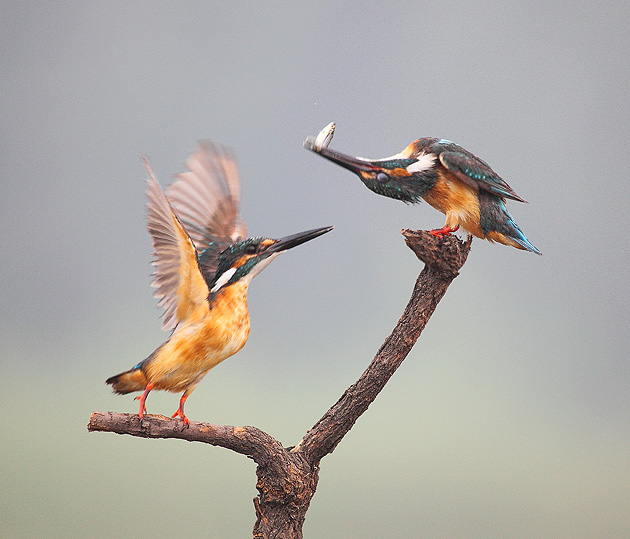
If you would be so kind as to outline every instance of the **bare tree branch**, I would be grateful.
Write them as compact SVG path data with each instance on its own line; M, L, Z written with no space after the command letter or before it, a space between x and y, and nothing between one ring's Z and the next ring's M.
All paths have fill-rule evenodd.
M293 450L305 452L311 461L318 462L326 455L332 452L336 446L373 401L413 347L439 302L466 259L470 248L471 238L465 244L453 236L440 239L424 231L415 231L403 230L407 243L420 259L425 263L425 267L417 279L411 298L403 314L393 331L387 338L366 370L355 384L349 387L336 404L331 407Z
M198 441L227 448L252 458L258 465L257 470L259 495L254 501L257 518L253 534L255 538L284 538L301 539L304 519L317 485L320 460L332 451L374 400L414 345L450 284L466 261L472 241L470 235L465 243L454 236L438 238L425 231L402 230L407 244L426 265L416 282L410 301L393 331L387 338L366 370L361 376L305 435L295 448L284 448L280 442L262 430L249 426L241 427L223 426L191 421L188 428L182 429L182 420L147 414L141 422L137 415L94 412L88 425L88 431L105 431L151 438L178 438L190 441Z
M119 434L128 434L133 436L149 438L172 438L202 442L226 448L249 457L259 464L266 464L279 451L284 451L282 445L271 436L258 428L249 426L237 427L222 425L216 425L200 422L190 421L189 428L184 428L181 419L173 419L160 415L146 414L141 421L137 414L127 414L111 412L93 412L88 425L88 431L113 432Z

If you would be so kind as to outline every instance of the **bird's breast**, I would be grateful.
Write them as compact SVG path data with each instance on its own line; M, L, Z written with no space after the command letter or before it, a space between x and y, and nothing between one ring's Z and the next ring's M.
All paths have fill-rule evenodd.
M480 227L480 208L478 196L476 191L458 179L451 172L439 169L434 187L423 197L428 204L446 215L446 224L452 228L459 226L478 236L484 237Z
M179 392L198 383L208 371L227 358L238 352L245 344L249 336L250 324L247 306L247 286L235 283L216 295L214 302L204 319L179 325L169 340L158 350L154 359L146 367L146 375L155 385L155 389Z

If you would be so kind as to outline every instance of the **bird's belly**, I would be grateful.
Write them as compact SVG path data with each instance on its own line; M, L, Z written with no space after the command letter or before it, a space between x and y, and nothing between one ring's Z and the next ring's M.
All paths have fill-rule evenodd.
M210 318L204 321L178 328L169 340L157 352L154 358L146 367L147 378L155 384L155 389L180 392L198 384L207 372L224 360L238 352L246 343L250 328L248 315L245 311L244 316L222 319Z
M477 193L467 185L448 174L438 173L435 185L424 197L428 204L446 215L446 226L453 229L459 226L479 237L485 237L480 227L480 207Z

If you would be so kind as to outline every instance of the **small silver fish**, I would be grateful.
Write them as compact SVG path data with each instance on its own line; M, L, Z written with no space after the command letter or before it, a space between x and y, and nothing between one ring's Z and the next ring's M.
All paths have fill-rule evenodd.
M304 142L304 147L318 153L324 148L327 148L331 141L333 137L335 129L335 124L336 123L332 122L322 129L316 137L309 136Z

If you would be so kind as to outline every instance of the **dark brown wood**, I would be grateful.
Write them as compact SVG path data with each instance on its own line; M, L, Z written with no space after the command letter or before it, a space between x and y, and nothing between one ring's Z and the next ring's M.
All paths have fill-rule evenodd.
M417 279L411 298L403 314L393 331L387 338L366 370L355 384L349 387L336 404L332 406L305 436L296 448L306 453L310 460L317 462L331 452L373 401L400 365L414 345L443 295L465 261L470 248L471 238L464 243L454 236L438 238L425 231L402 230L408 245L426 265Z
M364 373L318 421L295 447L285 449L280 442L262 430L250 426L240 427L217 425L191 421L188 428L183 428L182 420L147 414L141 422L137 415L94 412L88 425L88 431L104 431L150 438L179 438L190 441L198 441L230 449L253 459L257 464L257 489L259 494L254 503L257 518L253 533L254 538L275 539L301 539L304 520L311 500L316 490L321 459L331 453L360 416L364 413L411 350L447 289L465 262L471 246L471 236L464 242L454 236L436 237L426 231L403 230L407 244L425 265L416 282L410 301L393 331L385 341Z
M262 430L250 426L238 427L223 425L216 425L200 422L190 421L189 428L185 428L180 418L174 419L161 415L145 414L141 421L137 414L127 414L111 412L93 412L88 425L88 430L92 432L110 432L148 438L175 438L191 441L198 441L226 448L249 457L258 463L264 463L274 459L277 453L285 450L280 443Z

